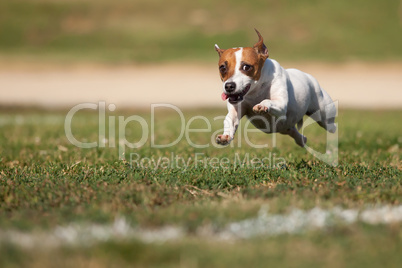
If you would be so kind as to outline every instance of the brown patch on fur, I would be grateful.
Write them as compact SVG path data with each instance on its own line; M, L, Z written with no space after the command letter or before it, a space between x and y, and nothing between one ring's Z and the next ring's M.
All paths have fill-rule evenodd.
M220 55L218 66L220 67L224 65L226 69L226 72L220 72L220 74L222 81L225 81L233 75L235 71L236 63L236 59L235 52L241 49L239 48L230 48L232 49L227 49L218 54Z
M259 80L261 75L261 71L267 57L257 52L255 48L248 47L244 48L243 47L242 58L242 62L240 67L242 72L247 75L251 77L254 80ZM245 64L249 65L253 67L252 69L246 72L247 71L242 70L242 68L244 64Z
M255 30L259 38L252 48L248 47L243 48L242 57L242 61L240 64L240 71L249 76L255 80L259 80L261 75L261 71L265 62L265 60L269 57L268 50L264 43L263 38L256 28ZM232 77L235 71L236 63L236 58L235 53L241 48L221 49L215 44L215 49L219 55L219 67L221 80L225 81L231 77ZM253 67L246 71L243 68L245 64L252 66Z

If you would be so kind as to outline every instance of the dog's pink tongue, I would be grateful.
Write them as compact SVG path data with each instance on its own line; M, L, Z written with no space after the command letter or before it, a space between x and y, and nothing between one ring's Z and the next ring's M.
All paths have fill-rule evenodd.
M228 99L228 96L224 93L222 93L221 97L224 102L226 99Z

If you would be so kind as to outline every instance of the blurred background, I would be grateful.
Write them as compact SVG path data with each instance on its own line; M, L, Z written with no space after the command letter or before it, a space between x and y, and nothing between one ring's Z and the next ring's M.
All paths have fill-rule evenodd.
M202 106L219 105L221 87L216 68L217 55L213 48L215 42L222 48L253 45L257 39L254 28L261 32L272 58L277 60L285 67L299 68L316 76L324 88L347 106L370 107L384 106L401 107L401 98L388 97L402 90L402 6L400 0L283 0L230 1L138 0L1 0L0 5L0 105L47 105L68 107L78 102L104 100L129 107L145 106L154 101L164 101L183 106L198 104ZM370 95L377 95L379 87L390 92L369 100L350 102L351 98L358 98L369 89ZM144 93L144 87L150 95L139 96L138 92Z

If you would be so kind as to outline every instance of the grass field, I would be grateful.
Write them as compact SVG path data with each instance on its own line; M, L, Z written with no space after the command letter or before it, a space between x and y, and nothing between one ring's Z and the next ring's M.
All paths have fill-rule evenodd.
M148 111L122 111L108 112L106 126L105 147L84 149L72 145L67 139L64 128L66 112L29 109L21 110L1 109L0 117L0 267L26 266L37 267L110 267L132 266L139 267L302 267L397 267L402 263L402 223L374 225L359 221L349 224L341 223L318 230L309 229L296 233L287 233L226 240L217 239L219 233L232 223L254 218L268 205L270 214L287 215L294 209L309 211L316 207L329 210L336 208L361 210L375 206L399 206L402 200L401 151L401 111L365 111L341 110L338 117L339 135L339 164L335 167L327 165L297 146L289 137L277 136L276 147L272 149L272 136L261 133L249 133L250 141L256 144L270 143L271 147L258 149L248 145L244 136L231 147L214 147L210 141L214 132L222 128L222 120L213 120L217 116L225 115L225 109L184 110L186 125L195 116L205 116L211 123L211 129L203 133L191 132L171 148L152 148L150 129L143 147L136 149L124 148L126 160L119 160L118 137L121 132L118 116L141 116L150 128L152 119ZM92 224L107 226L124 217L128 225L143 231L157 231L169 226L181 229L184 235L166 242L148 242L135 237L103 239L87 245L84 238L79 245L48 246L40 235L70 224L78 226ZM72 132L78 141L99 143L99 114L80 111L76 114L72 123ZM180 132L180 119L175 112L160 112L155 114L155 144L166 144L176 139ZM312 147L325 152L326 133L315 124L304 130ZM155 167L151 161L142 161L143 166L129 160L130 153L145 159L176 156L188 162L186 167L180 159L177 165ZM6 238L11 233L37 235L39 243L27 248ZM131 122L125 126L125 137L132 143L140 141L142 128L138 122ZM252 158L272 157L270 165L253 167L250 160L243 166L235 165L234 160L237 154L242 160L248 155ZM229 164L216 168L208 160L229 158ZM206 122L194 119L190 127L206 129ZM196 148L188 142L209 145L205 148ZM194 161L196 153L208 163ZM116 138L109 136L115 130Z
M65 62L90 61L112 63L127 63L171 61L211 61L217 59L213 47L216 42L223 48L238 46L250 46L257 40L253 28L257 28L264 36L272 57L281 61L313 60L317 61L378 60L402 61L401 6L399 0L357 0L321 1L305 0L301 1L289 0L284 1L260 0L251 2L239 1L214 1L210 0L196 1L173 0L168 2L161 0L146 1L142 0L99 1L3 0L0 4L0 55L3 61L18 60L50 61Z
M310 267L400 267L402 262L402 221L401 130L402 110L340 110L338 117L338 164L332 167L296 145L290 137L266 135L260 132L245 132L247 123L243 120L233 145L226 147L214 146L215 135L222 130L226 109L183 110L185 126L193 131L183 133L183 121L173 110L158 110L154 115L144 110L118 110L101 115L96 112L80 111L73 116L71 132L76 141L97 144L92 148L81 148L74 145L65 129L66 111L0 105L0 267ZM9 63L33 63L33 70L41 64L59 66L64 63L103 63L107 65L154 64L160 62L215 62L217 57L213 47L216 42L222 48L252 45L256 40L255 27L262 33L272 58L290 62L326 62L355 61L398 62L402 61L401 4L398 0L281 1L267 0L246 1L122 0L55 1L51 0L1 0L0 5L0 66L6 71ZM305 128L309 146L322 153L326 152L327 133L315 124ZM176 141L173 147L159 148L155 146ZM134 143L142 143L138 148L129 148Z
M108 110L105 115L87 111L78 111L71 122L71 133L78 142L97 144L91 148L81 148L74 145L65 129L66 111L0 105L0 267L310 267L400 267L402 263L402 221L401 130L402 110L340 110L338 117L338 163L334 166L327 164L296 145L290 137L268 135L255 131L243 120L233 145L226 147L215 146L215 135L221 132L226 109L183 109L183 121L174 110L159 110L152 116L149 110ZM5 71L14 62L33 63L32 71L42 64L56 69L64 63L103 63L117 66L166 62L202 64L216 61L215 42L222 48L252 45L256 40L255 27L262 33L272 58L282 61L325 62L372 61L398 62L402 61L401 4L399 0L279 1L270 0L242 1L127 0L107 1L1 0L0 5L0 60ZM327 133L315 124L305 128L309 146L322 153L326 152ZM160 148L156 145L173 143L172 147ZM183 133L183 122L188 129L197 130ZM130 148L135 142L141 146Z

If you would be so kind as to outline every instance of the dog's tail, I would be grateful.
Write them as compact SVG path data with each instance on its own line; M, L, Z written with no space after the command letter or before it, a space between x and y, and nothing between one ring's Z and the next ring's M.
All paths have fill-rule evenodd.
M297 124L297 129L300 130L302 128L303 124L303 117Z

